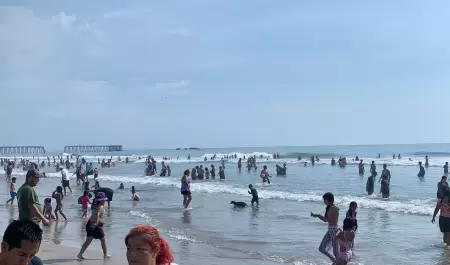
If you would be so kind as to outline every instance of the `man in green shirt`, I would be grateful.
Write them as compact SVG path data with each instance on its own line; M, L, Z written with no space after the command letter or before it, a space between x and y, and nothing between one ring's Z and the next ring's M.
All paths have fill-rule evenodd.
M20 187L17 193L18 204L19 212L19 220L30 220L35 222L38 224L42 221L44 225L49 225L49 221L43 216L42 212L42 208L37 195L34 188L39 181L40 177L40 172L36 169L30 169L26 175L26 180L24 184Z

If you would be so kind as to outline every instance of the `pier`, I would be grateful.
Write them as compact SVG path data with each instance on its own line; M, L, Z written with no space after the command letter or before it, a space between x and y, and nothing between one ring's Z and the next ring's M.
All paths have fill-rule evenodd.
M32 154L30 155L44 154L46 153L45 148L42 146L0 146L0 154L3 155L16 155Z
M123 146L121 145L78 145L76 146L65 146L64 148L64 152L67 153L83 153L94 152L98 153L105 152L118 152L123 151Z

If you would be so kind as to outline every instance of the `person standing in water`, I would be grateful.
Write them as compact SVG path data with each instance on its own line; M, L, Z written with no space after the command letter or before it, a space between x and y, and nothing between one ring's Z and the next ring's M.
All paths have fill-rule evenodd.
M137 194L134 186L131 187L132 199L131 197L132 201L138 201L140 200L140 196Z
M417 163L419 164L419 172L417 176L420 178L423 178L425 175L425 169L422 165L422 162Z
M443 167L444 171L444 174L448 174L449 172L449 166L447 161Z
M368 194L368 195L372 195L374 191L375 178L377 174L377 172L373 171L371 172L371 176L368 177L366 184L366 190Z
M67 221L67 217L65 215L62 211L63 206L62 202L64 197L63 193L63 189L61 186L57 186L55 191L52 194L52 199L53 197L56 201L56 205L57 204L54 211L55 217L55 218L58 222L59 218L58 213Z
M381 178L381 182L380 193L382 194L382 198L389 198L390 196L390 192L389 181L387 175L383 175Z
M343 226L342 231L340 228L338 233L336 236L339 242L339 256L337 257L337 261L336 265L347 265L350 261L352 257L352 250L356 234L355 233L352 219L347 217L348 218L345 218L343 222Z
M270 176L267 170L267 166L265 165L264 165L262 170L261 171L260 176L263 182L264 184L264 182L268 182L268 184L270 184L270 180L269 178Z
M375 161L372 161L370 168L370 172L373 173L371 172L376 172L376 168Z
M311 217L318 218L324 222L328 223L328 230L324 236L320 244L319 249L320 252L325 255L334 263L336 263L336 259L339 254L339 244L336 237L338 230L339 208L334 205L334 195L330 192L328 192L323 195L323 201L326 206L325 215L323 216L319 214L315 214L311 212ZM333 249L333 254L329 254L328 250L331 245Z
M240 174L241 172L242 164L242 160L243 159L239 158L238 163L238 170Z
M450 237L449 239L450 233L450 191L445 191L443 195L443 197L436 205L434 213L431 222L434 223L436 215L440 212L439 223L440 230L443 234L443 242L447 244L447 248L450 248Z
M363 161L361 158L359 165L358 166L359 171L359 175L363 175L365 171Z
M190 172L189 170L185 170L184 174L181 180L181 193L183 196L183 203L184 209L187 209L192 199L190 187L190 180L189 178Z
M256 201L257 206L259 206L259 199L257 190L254 188L252 184L249 184L248 188L249 188L248 194L252 195L252 199L251 201L252 207Z
M94 239L98 239L101 241L101 245L103 252L104 258L111 258L107 251L106 239L105 234L103 228L105 222L104 218L105 214L105 209L104 202L108 200L106 196L103 192L98 192L95 197L92 203L91 210L91 216L88 221L85 228L86 232L86 239L82 246L78 255L77 256L78 259L83 260L86 258L83 255L86 250Z
M383 168L380 178L379 182L381 182L381 181L384 175L385 176L386 176L389 183L390 183L391 175L390 171L387 168L387 164L383 164Z

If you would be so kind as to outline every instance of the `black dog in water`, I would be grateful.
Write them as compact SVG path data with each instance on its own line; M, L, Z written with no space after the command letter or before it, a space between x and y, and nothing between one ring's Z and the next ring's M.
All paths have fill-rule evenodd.
M247 204L244 202L238 202L232 201L229 203L234 205L234 207L243 208L247 207Z

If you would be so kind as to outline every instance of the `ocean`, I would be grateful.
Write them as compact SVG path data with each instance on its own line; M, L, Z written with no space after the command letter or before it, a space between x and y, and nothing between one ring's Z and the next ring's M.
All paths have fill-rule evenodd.
M158 227L171 244L177 257L176 263L184 265L195 264L292 264L330 264L329 260L317 250L328 225L310 216L310 212L323 214L325 209L322 199L324 192L333 192L340 210L340 224L351 201L358 202L358 228L352 264L450 264L450 251L442 247L442 237L437 224L432 224L431 219L436 200L436 186L442 175L444 162L450 161L450 144L420 144L414 145L391 145L241 148L187 150L127 150L121 153L95 154L82 154L85 159L97 166L97 159L112 156L115 161L119 155L123 160L110 168L99 168L100 185L116 189L106 228L110 248L116 253L124 250L123 239L127 231L135 224L148 223ZM257 155L258 171L247 172L244 162L242 173L237 171L237 159L226 159L225 166L226 181L214 180L192 181L191 188L192 194L191 210L183 211L180 190L180 180L185 169L192 169L195 165L220 166L220 157L234 154L238 157ZM52 224L45 240L78 248L84 240L83 225L77 199L82 190L79 186L73 193L64 199L65 210L69 218L78 222ZM387 164L391 172L391 197L387 200L382 199L378 193L380 184L375 185L375 194L368 197L365 187L371 161L375 161L379 178L382 164ZM165 157L173 158L167 161L172 170L172 177L144 177L145 159L149 154L159 162ZM49 178L41 180L37 189L42 202L44 197L50 197L61 176L52 168L43 168ZM247 184L253 184L259 192L260 206L236 210L229 205L232 200L250 202L251 197L247 192ZM425 155L429 156L430 165L423 180L417 178L418 168L417 163L424 160ZM261 183L259 173L263 165L267 165L272 176L270 185ZM332 156L337 160L341 155L347 158L348 166L344 168L329 166ZM15 218L18 210L14 207L6 207L7 218L2 218L0 225L6 227L8 219ZM275 177L275 165L287 163L287 177ZM366 173L363 177L358 174L358 161L351 161L356 155L363 159L366 166ZM322 159L314 166L304 166L303 161L313 155ZM141 197L140 202L132 202L130 189L133 184ZM6 183L0 194L8 199L8 188ZM13 174L22 178L25 172L16 168ZM211 158L215 153L218 158L214 161L204 161L204 157ZM392 159L392 153L401 154L402 159ZM280 153L280 159L273 159L272 153ZM116 190L122 181L126 190ZM130 163L125 164L125 156L130 157ZM302 156L304 160L298 161L298 156ZM70 183L75 186L75 178Z

